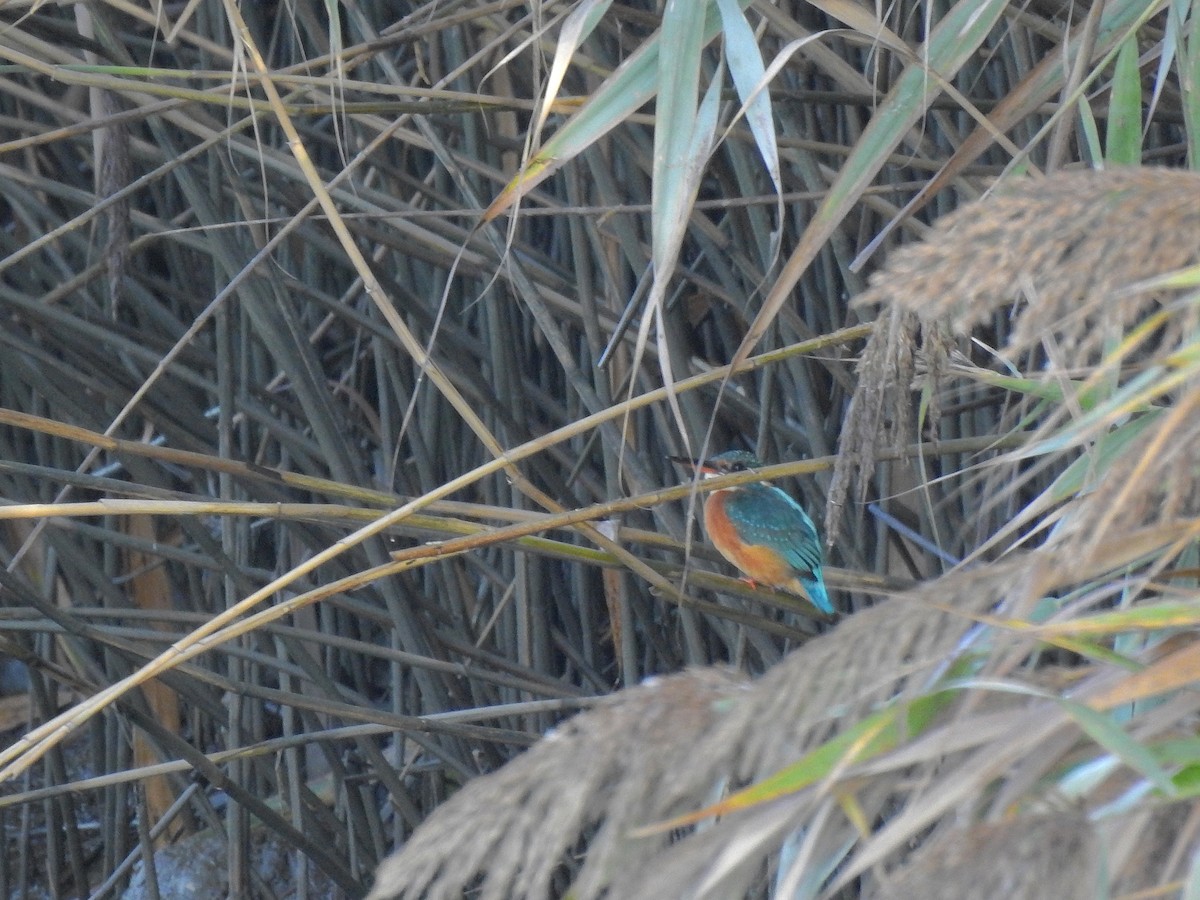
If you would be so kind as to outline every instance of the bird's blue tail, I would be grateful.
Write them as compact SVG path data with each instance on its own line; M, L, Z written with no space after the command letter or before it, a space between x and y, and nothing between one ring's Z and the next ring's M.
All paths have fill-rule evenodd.
M834 614L834 609L828 597L821 575L818 571L813 579L802 577L800 580L813 604L823 612L830 615Z

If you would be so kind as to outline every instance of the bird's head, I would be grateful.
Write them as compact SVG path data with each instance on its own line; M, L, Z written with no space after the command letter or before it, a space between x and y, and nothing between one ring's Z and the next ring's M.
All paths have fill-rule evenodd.
M729 450L703 460L695 460L685 457L671 457L672 461L689 466L705 477L709 477L750 470L762 467L763 463L751 452L742 450Z

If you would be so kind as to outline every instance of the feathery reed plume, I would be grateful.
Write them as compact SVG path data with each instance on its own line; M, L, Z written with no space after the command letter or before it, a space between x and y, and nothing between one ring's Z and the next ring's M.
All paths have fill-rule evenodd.
M939 414L938 395L952 354L949 329L960 334L988 322L992 342L1006 346L1009 357L1047 347L1045 357L1022 367L1047 379L1095 375L1100 365L1127 369L1163 361L1195 338L1196 311L1189 305L1164 307L1170 292L1145 285L1155 277L1200 263L1200 174L1159 168L1133 168L1098 171L1073 171L1004 183L993 194L941 218L922 242L897 249L853 306L885 308L859 364L860 377L843 431L829 494L825 533L833 540L853 480L861 501L880 451L895 450L910 433L912 403L906 395L920 367L932 386L925 423L935 433ZM1121 346L1131 325L1159 309L1168 311L1152 334L1139 335L1134 346ZM1014 305L1006 320L996 316L1008 303Z
M1030 816L999 824L984 823L945 830L877 892L870 895L871 900L990 900L1000 897L1053 897L1059 900L1089 900L1101 894L1099 841L1087 818L1078 811L1040 817Z
M994 194L941 218L924 241L897 249L854 306L889 305L918 314L923 320L949 323L959 333L983 322L1001 306L1019 300L1011 343L1020 345L1037 339L1046 329L1083 344L1098 336L1090 333L1095 326L1119 327L1142 313L1158 293L1130 289L1143 280L1200 262L1200 173L1157 168L1063 171L1042 179L1024 179L1003 184Z
M641 896L633 886L614 887L614 879L652 879L666 842L661 838L631 838L632 829L710 803L725 785L738 786L766 777L830 738L839 717L862 715L910 688L919 689L954 649L971 623L961 616L915 606L898 617L894 608L880 607L863 612L796 651L752 685L721 669L694 670L624 690L567 723L499 771L477 779L436 810L401 849L381 865L370 900L410 897L455 897L474 884L485 898L533 898L547 896L552 878L565 876L566 855L586 838L588 855L572 877L571 894L581 900L602 896ZM962 606L977 613L997 601L999 594L978 585ZM996 589L1013 581L1010 572L994 582ZM757 857L747 877L754 876L761 858Z

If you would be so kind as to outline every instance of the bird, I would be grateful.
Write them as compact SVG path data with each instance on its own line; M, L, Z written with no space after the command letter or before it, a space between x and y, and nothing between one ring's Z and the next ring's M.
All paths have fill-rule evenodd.
M704 506L705 531L720 553L743 573L752 585L760 583L802 595L822 612L831 615L834 611L825 587L822 572L823 558L820 540L814 524L801 506L781 488L767 482L756 482L717 490L708 494ZM687 457L670 457L673 461L689 466L706 478L760 468L764 464L751 452L740 450L730 450L703 460L694 460Z

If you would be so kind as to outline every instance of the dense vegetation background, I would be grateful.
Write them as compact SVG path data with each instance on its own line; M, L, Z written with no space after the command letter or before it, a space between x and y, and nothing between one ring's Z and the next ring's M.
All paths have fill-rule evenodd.
M379 862L442 807L388 890L632 896L937 896L921 879L981 898L1015 871L1052 897L1061 878L1092 896L1099 868L1112 896L1200 895L1196 833L1197 511L1196 266L1199 262L1200 69L1200 6L1187 0L1083 2L610 2L192 3L5 4L0 10L0 555L0 649L5 665L4 895L112 896L206 866L216 896L363 894ZM836 627L799 599L746 586L698 539L696 490L667 456L750 446L825 527ZM668 842L632 831L783 770L762 794L779 798ZM647 677L724 662L758 682L705 671L617 695L505 770L501 767L565 717ZM949 228L929 224L983 197ZM1190 265L1192 278L1146 282Z

